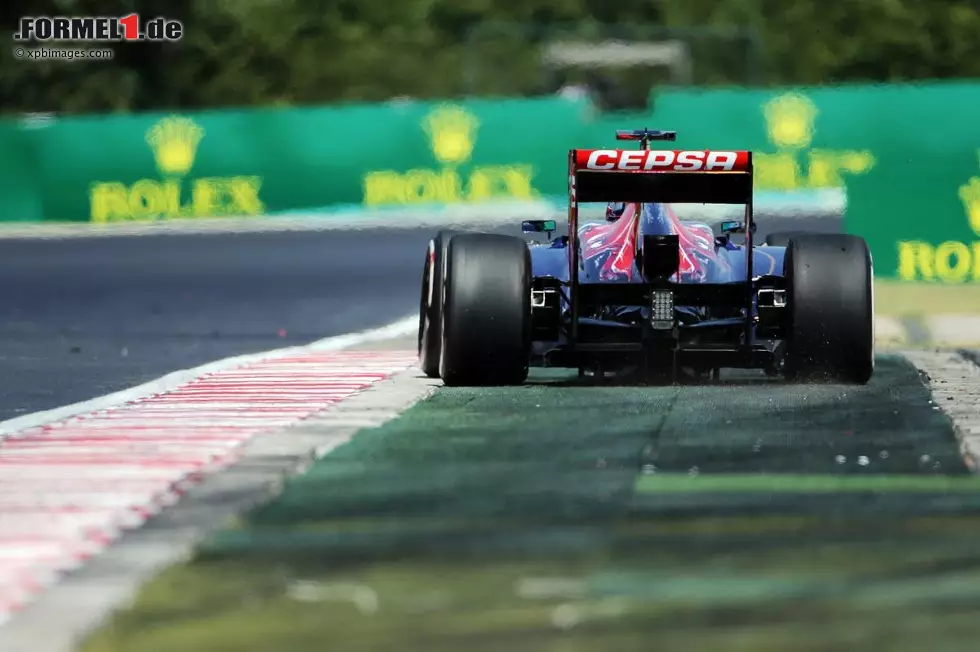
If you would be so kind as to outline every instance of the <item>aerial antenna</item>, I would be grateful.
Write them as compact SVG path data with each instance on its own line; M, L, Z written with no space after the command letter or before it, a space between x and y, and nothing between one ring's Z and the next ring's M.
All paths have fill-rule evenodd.
M653 130L646 128L639 130L616 130L616 140L639 140L641 149L645 150L649 150L649 143L651 140L664 141L676 141L676 131Z

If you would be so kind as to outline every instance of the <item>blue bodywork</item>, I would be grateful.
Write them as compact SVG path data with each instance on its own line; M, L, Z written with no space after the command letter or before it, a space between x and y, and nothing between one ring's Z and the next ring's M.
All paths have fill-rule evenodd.
M532 276L537 277L554 277L565 282L569 281L568 239L566 235L547 243L529 243L532 262ZM745 247L728 241L724 244L716 244L715 251L719 257L723 257L731 271L726 271L723 277L711 282L740 282L745 280ZM755 275L763 274L782 275L786 247L755 246L753 260ZM580 282L603 282L596 273L595 267L587 264L580 265L579 278ZM580 226L580 234L589 224ZM632 282L643 282L638 279Z
M671 280L676 283L736 284L744 287L747 249L743 244L735 244L728 235L715 236L708 225L678 221L663 204L650 204L621 220L634 220L636 227L626 224L595 222L579 224L577 241L579 249L578 282L583 284L608 283L645 283L638 267L637 249L645 234L668 235L682 233L681 250L696 263L696 271L684 276L679 272ZM742 308L718 308L707 305L675 307L680 343L713 341L706 333L718 333L717 341L730 341L733 346L758 347L771 351L779 342L768 333L759 338L755 325L748 330L748 342L745 337L746 309ZM535 357L544 357L568 343L568 325L570 321L569 274L571 252L568 237L562 236L549 242L529 243L533 279L551 279L560 282L565 290L560 294L561 317L566 328L553 339L540 339L533 344ZM579 323L588 322L591 326L615 329L636 328L647 320L650 310L644 306L606 306L600 315L579 314ZM753 250L753 280L757 281L762 277L782 277L786 248L754 245ZM750 310L753 318L758 314L758 297L754 291ZM617 256L618 266L610 273L609 256ZM612 246L605 246L604 239L619 238ZM601 255L590 255L589 249L602 250Z

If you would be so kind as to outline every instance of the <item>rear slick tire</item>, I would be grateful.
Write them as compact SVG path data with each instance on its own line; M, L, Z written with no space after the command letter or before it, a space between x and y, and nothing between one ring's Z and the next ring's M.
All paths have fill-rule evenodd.
M789 317L786 347L785 370L790 379L808 381L834 381L861 384L868 383L874 371L874 335L873 268L870 252L864 239L853 235L831 234L808 234L793 237L786 252L785 263Z
M531 260L527 245L521 238L492 234L461 234L453 237L447 250L442 308L442 349L440 375L447 386L477 386L514 385L522 383L527 377L531 346Z

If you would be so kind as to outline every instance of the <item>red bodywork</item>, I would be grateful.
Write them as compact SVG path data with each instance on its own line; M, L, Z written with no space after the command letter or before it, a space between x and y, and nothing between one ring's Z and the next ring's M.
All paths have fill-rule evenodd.
M599 281L638 280L638 270L636 265L637 243L639 239L641 203L628 203L623 215L614 222L583 225L578 234L584 261L609 254L599 268ZM669 223L669 232L678 236L680 248L678 273L673 280L695 282L702 281L707 277L707 264L728 265L715 252L713 240L706 238L704 233L684 224L669 205L664 205Z

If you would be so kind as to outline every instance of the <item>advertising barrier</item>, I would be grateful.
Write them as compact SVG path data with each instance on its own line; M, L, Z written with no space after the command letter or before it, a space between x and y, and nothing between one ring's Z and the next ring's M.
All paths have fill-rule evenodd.
M99 224L229 216L272 216L299 212L410 209L476 206L496 202L548 202L559 210L566 191L566 152L570 147L599 148L614 145L613 132L620 128L651 127L678 130L678 148L750 149L755 153L757 206L760 213L844 214L847 229L869 239L880 276L951 283L980 280L980 122L975 116L980 100L980 83L933 84L765 89L657 90L644 113L602 115L587 102L555 98L442 102L409 101L370 105L77 117L38 116L0 121L0 220L93 222Z
M658 121L680 131L678 144L685 147L746 148L755 151L757 202L781 193L827 207L838 206L844 212L846 229L868 239L879 275L901 279L946 282L980 281L980 121L976 118L980 100L980 83L945 83L941 84L852 86L766 90L726 90L671 92L655 98Z
M576 133L565 126L581 124L588 105L557 100L469 102L465 106L416 104L208 112L180 115L152 114L112 117L78 117L42 120L18 127L5 124L11 138L26 140L3 160L8 167L20 166L30 178L39 207L29 214L38 219L103 223L188 217L255 216L338 205L371 207L476 202L500 198L534 199L542 192L558 193L564 182L561 151L571 146ZM4 219L23 214L7 203L2 208Z

